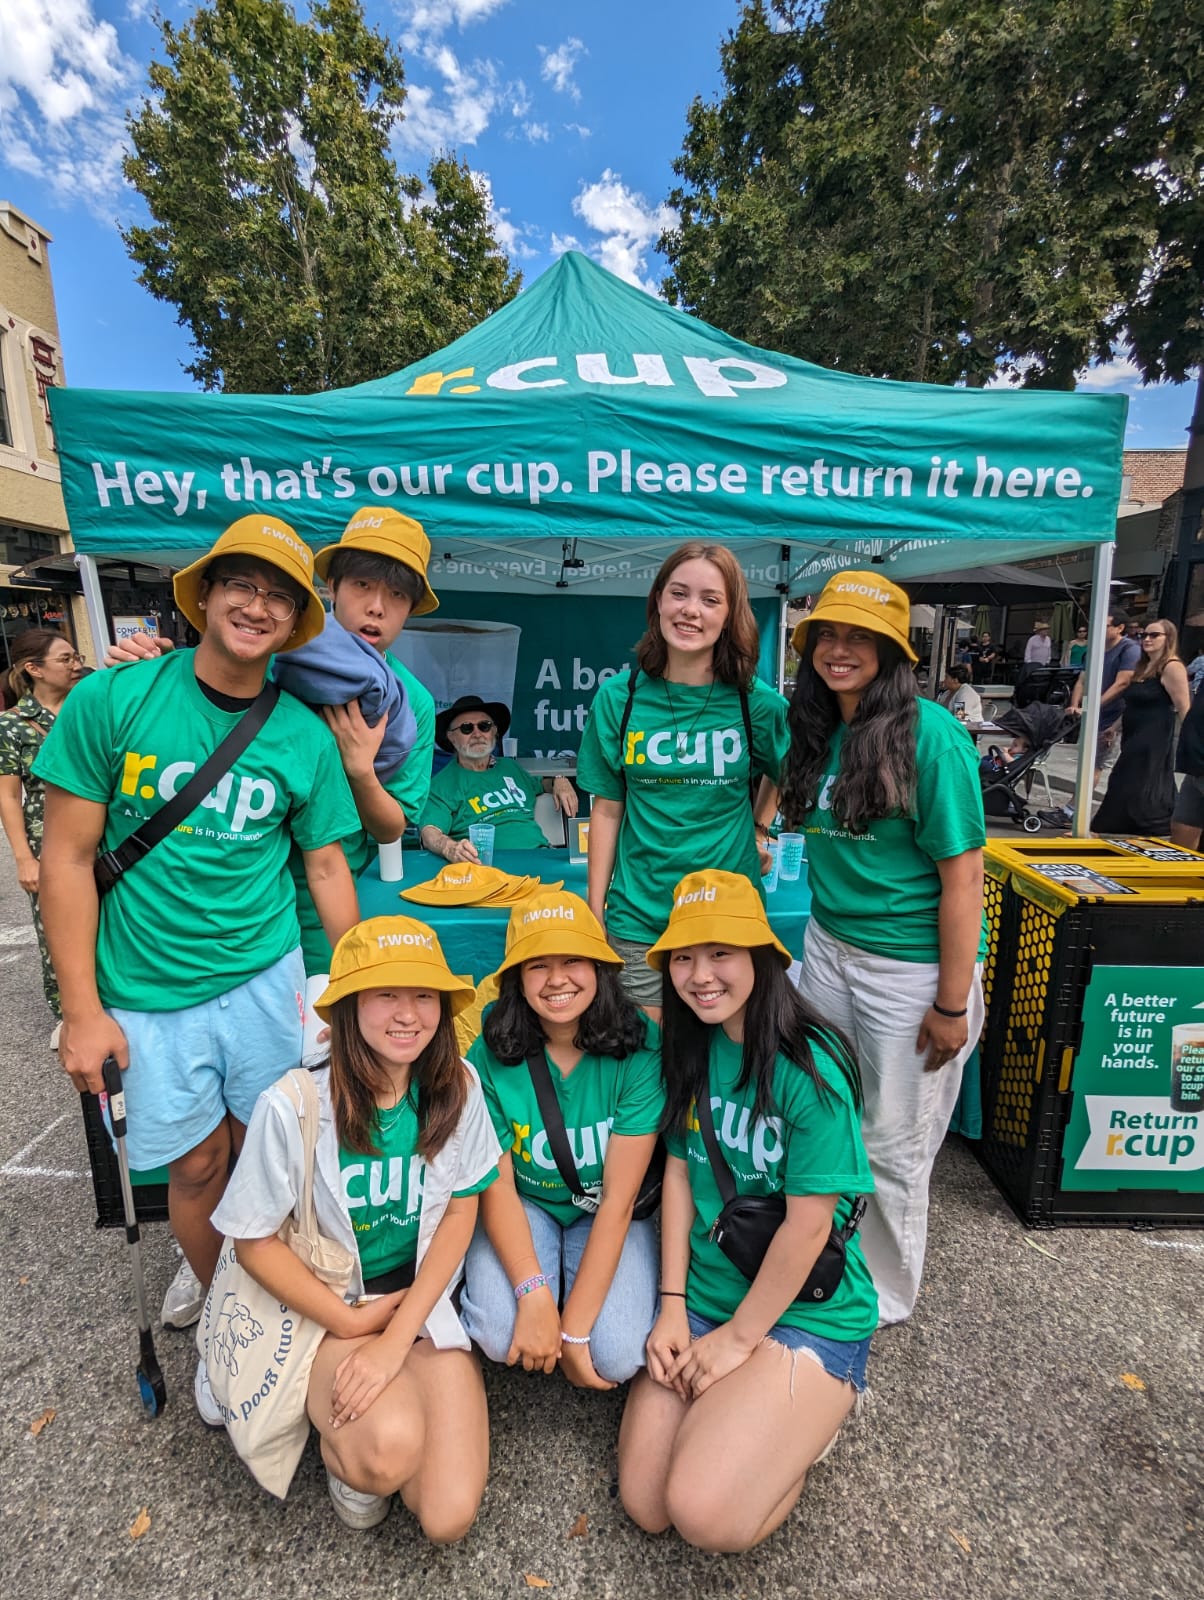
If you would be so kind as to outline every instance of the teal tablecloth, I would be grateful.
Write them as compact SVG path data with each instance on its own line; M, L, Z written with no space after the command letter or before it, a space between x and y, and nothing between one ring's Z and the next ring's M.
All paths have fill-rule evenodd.
M402 915L415 916L435 929L451 969L479 981L498 967L504 955L509 908L425 906L400 898L400 890L433 878L446 863L423 849L404 851L404 882L382 884L376 861L372 861L357 882L361 916ZM493 866L512 874L536 875L546 882L562 880L567 889L586 897L586 864L569 862L567 851L550 848L541 850L497 852ZM781 883L766 901L773 930L795 957L801 956L803 936L810 913L811 898L805 861L801 878L795 883Z

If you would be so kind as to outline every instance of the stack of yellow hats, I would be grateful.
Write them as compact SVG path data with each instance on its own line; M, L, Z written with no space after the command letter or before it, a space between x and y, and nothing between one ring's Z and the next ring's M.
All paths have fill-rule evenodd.
M449 863L430 881L400 891L401 897L418 904L434 906L452 906L459 905L503 908L517 904L539 889L558 889L563 887L563 880L548 884L533 876L515 876L492 867L470 862Z

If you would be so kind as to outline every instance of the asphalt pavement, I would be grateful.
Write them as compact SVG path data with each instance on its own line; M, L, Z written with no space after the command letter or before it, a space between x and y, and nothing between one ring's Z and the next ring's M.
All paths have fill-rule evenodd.
M798 1509L763 1547L739 1558L700 1555L672 1535L649 1539L627 1521L613 1491L614 1451L623 1395L582 1395L557 1379L489 1372L493 1470L478 1524L457 1548L431 1549L399 1506L377 1530L355 1534L335 1520L312 1443L285 1504L268 1499L243 1472L223 1436L204 1429L191 1406L192 1334L155 1332L170 1399L158 1420L145 1420L135 1388L136 1344L128 1250L119 1231L97 1233L77 1098L52 1055L26 904L5 851L0 860L0 997L7 1020L0 1051L0 1418L2 1422L0 1594L126 1600L304 1596L515 1597L546 1589L550 1600L675 1596L740 1600L817 1596L823 1600L1054 1597L1058 1600L1196 1600L1204 1591L1203 1232L1089 1230L1025 1233L963 1142L945 1148L935 1174L928 1275L911 1323L878 1335L871 1364L872 1402L813 1478ZM147 1273L155 1307L176 1267L166 1227L147 1229ZM148 883L146 937L154 938L154 881Z

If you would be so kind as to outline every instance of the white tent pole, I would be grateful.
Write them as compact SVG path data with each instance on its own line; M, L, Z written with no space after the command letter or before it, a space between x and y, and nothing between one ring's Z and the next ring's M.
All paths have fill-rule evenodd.
M104 658L111 640L106 621L96 562L93 556L79 552L75 553L75 563L80 573L86 609L92 636L94 653L98 665L103 668L106 664Z
M1098 742L1098 722L1102 683L1106 623L1111 606L1111 584L1115 545L1110 540L1096 545L1094 554L1088 642L1085 666L1085 693L1083 698L1074 805L1073 832L1076 837L1088 837L1094 800L1094 772Z
M788 594L782 593L779 604L778 678L778 690L784 695L786 687L786 667L789 632L788 621Z

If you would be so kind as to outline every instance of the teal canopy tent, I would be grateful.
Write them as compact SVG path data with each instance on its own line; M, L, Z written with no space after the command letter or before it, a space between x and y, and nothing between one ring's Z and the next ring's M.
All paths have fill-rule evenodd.
M618 280L580 254L570 252L516 299L442 352L386 378L345 390L305 396L130 393L54 388L50 395L69 519L97 627L99 593L91 558L116 554L162 565L183 565L240 514L270 507L315 546L335 539L358 505L393 504L422 520L433 540L432 581L438 591L642 595L667 550L691 535L733 542L756 597L816 592L833 570L878 564L895 579L1082 547L1111 548L1119 498L1126 401L1122 396L994 389L972 391L851 376L747 345ZM1101 553L1096 588L1108 590Z

